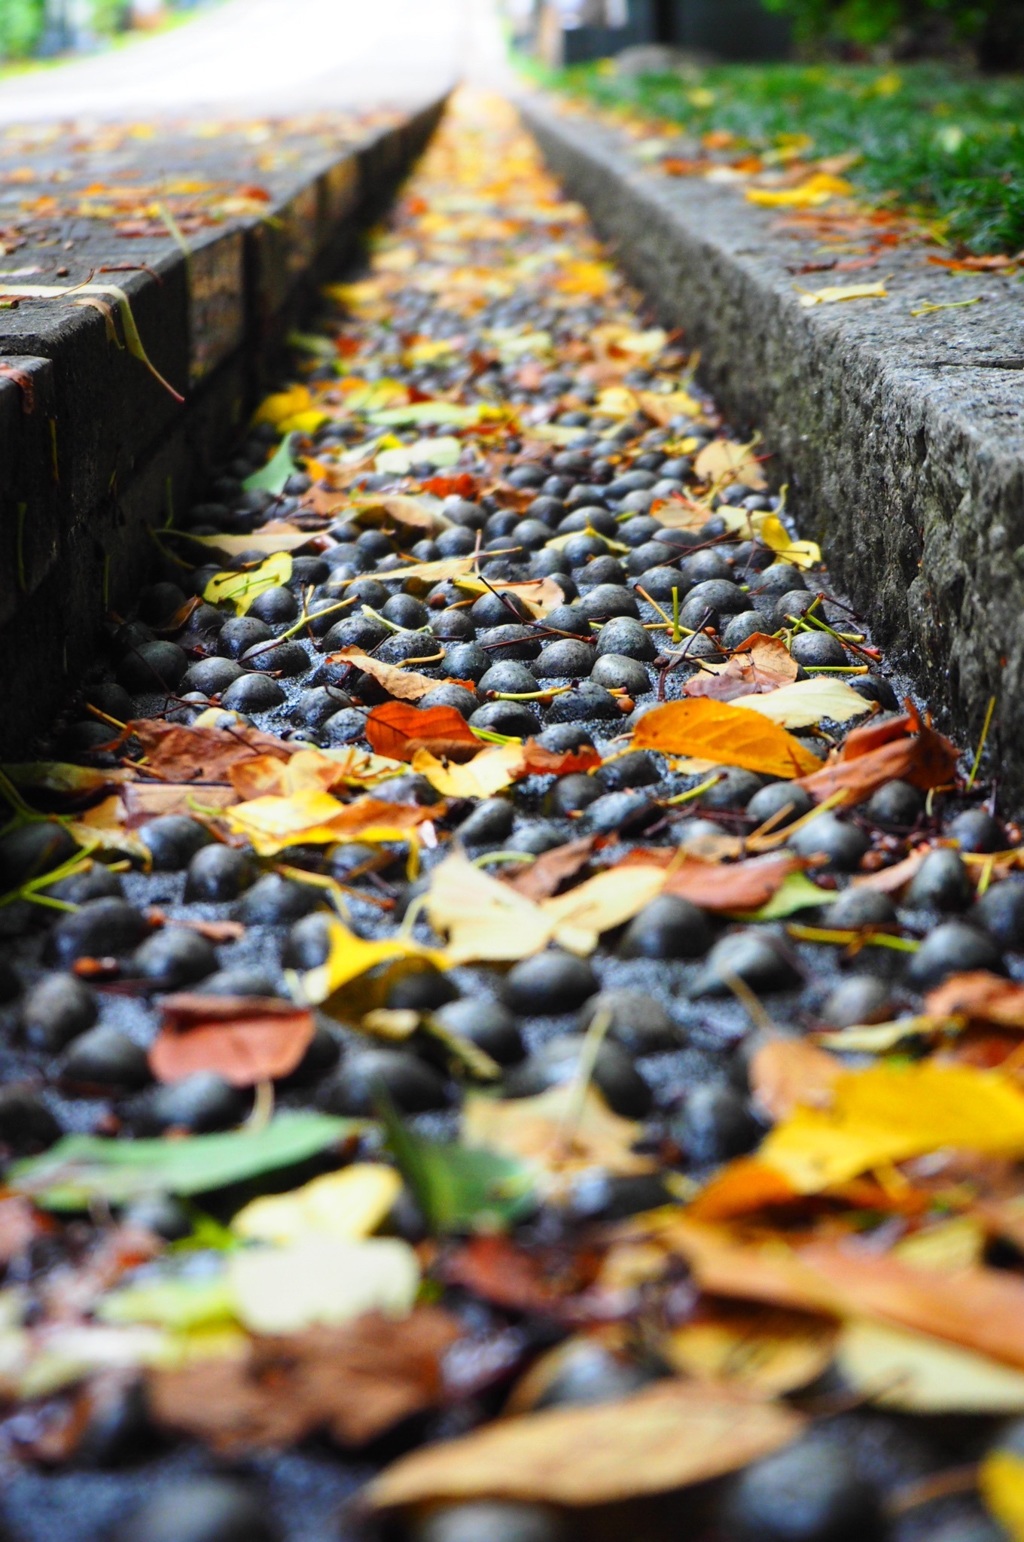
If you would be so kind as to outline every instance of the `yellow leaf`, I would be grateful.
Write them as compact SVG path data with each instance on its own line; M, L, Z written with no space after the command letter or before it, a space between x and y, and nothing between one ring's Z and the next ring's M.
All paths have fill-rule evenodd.
M640 405L647 416L665 428L673 419L680 416L685 417L699 418L702 414L701 404L686 391L681 390L667 393L640 391L637 394Z
M778 515L765 513L760 519L755 513L752 524L760 540L785 560L802 569L807 569L821 565L822 557L820 548L815 542L792 539Z
M871 704L850 686L834 676L820 675L804 680L794 681L770 692L734 697L730 705L751 710L787 729L811 726L827 718L841 723L870 711Z
M434 868L426 898L426 913L434 930L448 937L447 955L451 964L479 961L513 961L543 950L551 939L554 923L535 903L520 895L513 889L479 869L457 852Z
M747 200L754 204L765 207L811 208L821 206L836 197L852 193L852 186L848 181L825 172L818 172L797 186L778 190L755 188L748 189L746 193Z
M844 286L828 286L816 291L801 291L799 303L807 309L820 304L829 304L862 299L883 298L889 297L884 280L876 283Z
M277 427L292 416L307 410L313 406L313 395L307 386L297 384L282 392L272 394L265 398L254 415L254 424L266 423Z
M312 434L325 423L331 420L331 414L317 408L311 408L289 415L278 424L283 434L294 432L305 434Z
M708 699L694 698L668 703L646 712L634 731L634 747L687 756L718 764L734 766L789 780L819 770L823 764L786 730L767 720L761 711Z
M980 1492L988 1509L1014 1542L1024 1542L1024 1457L1011 1451L997 1449L986 1456L981 1465L979 1479Z
M678 1489L740 1468L795 1440L805 1426L801 1416L779 1405L751 1400L724 1386L667 1379L623 1399L594 1406L557 1407L494 1422L470 1434L421 1448L388 1467L366 1490L371 1505L380 1508L444 1499L497 1498L583 1507Z
M1007 1414L1024 1410L1024 1372L949 1343L906 1329L855 1319L843 1326L836 1358L844 1383L876 1404L908 1412L934 1414L952 1412L979 1414Z
M352 981L378 966L398 959L413 958L424 959L440 969L446 968L453 961L438 950L428 948L398 933L375 940L361 939L340 921L332 917L328 922L330 937L329 953L325 963L300 975L299 984L302 1002L307 1005L320 1005Z
M269 589L287 584L291 577L293 565L291 555L286 552L275 552L254 568L238 571L227 571L214 574L204 589L203 598L212 605L231 600L238 615L245 615L256 598Z
M841 1073L836 1079L830 1108L801 1108L770 1132L760 1149L759 1160L781 1174L798 1193L815 1193L863 1173L947 1146L994 1156L1024 1157L1024 1096L1009 1078L992 1071L926 1062L910 1066L886 1064Z
M599 393L594 410L602 416L627 419L640 410L640 401L637 393L627 387L619 385L606 388Z
M554 924L554 939L564 947L579 954L589 954L596 946L601 933L612 929L630 920L663 890L668 875L665 868L638 865L615 867L596 875L563 894L544 900L541 908Z
M558 291L575 296L584 296L598 298L605 296L614 285L614 268L607 262L580 259L565 262L554 286Z
M763 469L752 453L753 445L743 445L724 439L715 439L697 455L694 464L694 473L704 482L741 481L744 485L759 491L767 488L767 482Z
M669 1363L680 1372L697 1378L719 1380L751 1389L764 1397L779 1396L800 1389L824 1373L835 1355L836 1327L823 1319L777 1309L756 1308L719 1303L703 1308L698 1318L667 1334L659 1346Z
M437 791L450 798L488 798L511 784L523 758L522 747L518 744L487 747L467 762L460 764L439 759L425 748L415 751L411 763L413 771L423 775Z
M309 1236L322 1235L350 1241L362 1239L372 1234L385 1218L401 1191L401 1180L396 1170L381 1163L357 1163L339 1171L322 1176L289 1193L258 1197L234 1215L230 1228L248 1241L287 1244Z

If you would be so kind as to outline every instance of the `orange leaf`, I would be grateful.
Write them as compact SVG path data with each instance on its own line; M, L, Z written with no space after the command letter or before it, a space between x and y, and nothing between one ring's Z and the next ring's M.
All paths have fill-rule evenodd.
M553 774L560 777L568 774L589 772L602 764L600 752L591 747L582 747L577 750L560 752L548 750L532 738L526 740L523 747L520 776L532 774Z
M184 992L162 999L163 1020L160 1034L149 1051L150 1067L158 1080L173 1083L200 1071L215 1071L234 1086L245 1087L280 1078L296 1068L312 1040L315 1026L312 1014L273 998L216 997Z
M147 760L147 770L164 780L177 783L196 782L213 782L225 780L230 767L245 759L261 755L270 755L286 761L294 752L295 746L248 725L238 725L229 729L172 724L160 718L130 721L124 734L139 740Z
M369 675L392 696L403 701L417 701L436 688L441 682L416 671L385 663L373 658L356 647L349 647L329 656L331 663L347 663ZM437 651L434 638L424 636L424 658Z
M905 780L922 790L944 786L954 781L959 753L952 741L935 732L911 705L906 716L865 726L850 733L837 757L829 761L815 773L804 777L800 784L819 802L841 792L847 805L863 802L879 787L893 779Z
M792 735L751 709L708 700L697 699L673 702L656 708L645 714L634 732L634 746L711 761L716 764L735 766L784 779L806 776L822 769L822 763Z
M757 910L772 898L789 875L802 869L805 864L793 854L783 853L726 864L686 857L677 865L673 865L677 852L667 848L638 848L629 853L622 865L672 865L672 870L667 877L663 892L687 899L706 910L725 912Z
M751 1090L755 1100L770 1116L773 1122L786 1118L799 1106L830 1107L833 1086L842 1069L841 1063L831 1055L804 1040L776 1038L763 1045L752 1058L750 1069Z
M925 1012L936 1017L965 1017L974 1022L1014 1028L1024 1028L1024 986L982 970L955 975L925 996Z
M374 708L367 718L365 736L375 752L397 760L410 761L418 750L425 748L435 755L458 761L466 761L483 747L456 708L440 706L423 710L397 700Z

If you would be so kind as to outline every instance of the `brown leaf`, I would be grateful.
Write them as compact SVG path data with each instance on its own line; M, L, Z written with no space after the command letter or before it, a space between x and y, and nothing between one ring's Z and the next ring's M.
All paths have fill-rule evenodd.
M972 1022L1019 1029L1024 1028L1024 986L983 970L953 975L925 996L925 1013L938 1017L964 1017Z
M552 774L560 777L568 774L589 772L602 764L601 755L596 749L584 746L577 750L557 752L546 749L533 738L528 738L523 745L520 776L532 774Z
M393 697L401 701L416 702L443 682L411 669L388 664L373 658L357 647L348 647L328 656L331 663L346 663L369 675ZM432 636L424 635L423 658L440 653Z
M426 749L433 755L461 762L471 758L483 748L481 741L475 736L462 715L455 708L443 706L421 709L402 701L393 701L374 708L367 717L365 735L374 752L397 760L410 761L418 750Z
M296 747L249 725L240 724L230 729L179 725L160 719L143 719L129 722L126 733L140 741L147 760L146 770L164 780L177 783L226 781L230 767L242 760L257 755L271 755L283 760L290 758Z
M149 1063L155 1077L162 1082L175 1082L201 1071L215 1071L235 1086L246 1087L285 1076L297 1067L313 1038L315 1023L311 1013L274 998L220 997L181 992L162 999L162 1031L149 1050Z
M595 1282L599 1261L597 1256L576 1247L526 1249L504 1235L483 1235L470 1240L442 1263L443 1278L450 1284L460 1286L507 1310L559 1317L568 1315L577 1319L586 1312L580 1296Z
M846 806L864 801L878 788L894 778L904 780L924 791L954 782L959 752L951 741L931 728L912 706L905 716L870 724L849 734L840 752L819 770L801 779L801 784L818 803L841 792Z
M312 1328L292 1337L253 1337L243 1355L194 1361L176 1369L152 1371L147 1381L152 1416L159 1427L196 1437L221 1454L233 1454L260 1449L284 1449L321 1430L343 1447L362 1446L409 1416L439 1402L443 1391L441 1358L461 1334L457 1322L438 1308L425 1305L399 1321L371 1313L341 1327Z
M724 702L746 695L767 693L795 680L799 667L781 640L756 633L722 665L701 663L700 670L685 683L683 691L687 697L705 697Z
M689 857L677 862L677 852L667 848L638 848L628 853L620 865L660 865L670 869L662 892L682 897L707 910L722 912L757 910L771 899L789 875L802 869L805 864L793 854L782 853L730 863L711 862Z
M802 1039L777 1038L763 1045L752 1058L750 1069L751 1090L755 1100L774 1121L787 1117L799 1105L830 1106L832 1087L843 1066L832 1055Z
M134 830L156 817L172 814L181 814L196 818L197 805L203 809L228 807L236 800L231 789L218 783L198 784L194 783L180 784L134 782L122 786L120 793L125 829Z
M696 699L671 702L648 711L634 729L633 746L734 766L784 779L802 777L808 782L813 772L824 775L821 762L794 736L751 709L709 700Z
M505 881L520 894L531 900L540 901L555 894L563 881L574 876L587 863L594 849L595 837L585 837L543 853L530 866Z
M801 1416L781 1406L752 1400L720 1384L664 1380L620 1401L598 1405L553 1408L493 1423L466 1436L423 1448L398 1460L370 1485L366 1496L377 1509L443 1499L495 1498L585 1506L669 1491L738 1469L795 1440L805 1426Z

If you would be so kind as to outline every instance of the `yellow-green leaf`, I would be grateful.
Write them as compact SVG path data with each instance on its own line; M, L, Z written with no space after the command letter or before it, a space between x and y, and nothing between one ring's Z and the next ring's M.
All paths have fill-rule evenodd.
M291 555L286 552L275 552L256 567L238 571L226 571L215 574L205 586L203 598L213 605L227 601L234 604L236 614L245 615L257 597L268 590L287 584L291 577L293 565Z

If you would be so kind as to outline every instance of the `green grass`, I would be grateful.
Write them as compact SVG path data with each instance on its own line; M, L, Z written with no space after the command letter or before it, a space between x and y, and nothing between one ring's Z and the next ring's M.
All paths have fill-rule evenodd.
M1024 248L1024 77L983 78L922 65L887 71L857 66L720 66L683 80L674 76L646 76L634 80L618 78L604 62L548 74L544 83L584 97L603 107L628 107L648 116L671 120L696 136L712 130L730 130L756 153L777 147L781 134L808 133L814 144L808 155L818 158L856 149L863 158L848 175L873 200L896 204L939 219L949 241L977 253L1017 252Z

